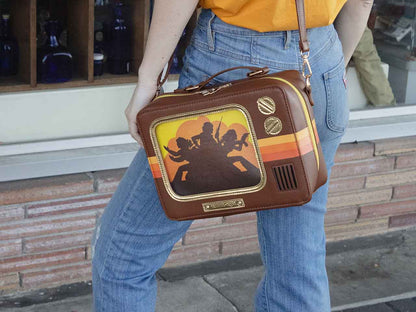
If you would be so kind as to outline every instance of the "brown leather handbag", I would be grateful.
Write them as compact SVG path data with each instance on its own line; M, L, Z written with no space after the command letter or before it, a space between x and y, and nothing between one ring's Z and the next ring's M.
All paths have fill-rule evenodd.
M163 94L157 93L151 102L137 114L138 126L162 206L167 216L174 220L182 220L214 217L267 209L302 205L311 200L312 194L327 181L327 172L313 114L310 81L311 71L308 60L309 47L307 42L303 0L296 0L303 65L302 75L297 69L268 74L268 68L246 67L229 68L212 76L201 83ZM246 78L219 85L209 86L211 80L222 73L239 68L245 68L249 71ZM166 77L159 81L159 90Z

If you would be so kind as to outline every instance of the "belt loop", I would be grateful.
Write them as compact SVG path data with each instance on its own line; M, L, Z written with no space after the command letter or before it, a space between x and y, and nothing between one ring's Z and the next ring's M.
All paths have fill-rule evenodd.
M284 49L287 50L289 48L291 40L292 33L291 30L287 30L286 32L285 43Z
M216 16L214 12L211 9L211 16L208 21L207 28L207 40L209 48L210 51L214 51L215 47L214 42L214 33L212 30L211 25L213 20Z

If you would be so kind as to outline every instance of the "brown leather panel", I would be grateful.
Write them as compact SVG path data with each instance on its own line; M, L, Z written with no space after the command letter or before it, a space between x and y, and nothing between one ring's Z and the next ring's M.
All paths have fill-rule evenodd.
M163 95L141 110L137 116L137 121L146 152L149 157L155 156L150 136L150 127L153 121L158 118L234 103L244 106L248 112L253 123L255 136L259 139L275 137L267 133L264 124L267 117L274 116L280 119L282 128L276 137L295 133L307 127L307 120L304 114L302 104L296 93L287 83L273 79L265 79L265 77L279 77L288 81L298 89L305 101L310 115L313 121L313 110L304 91L305 83L298 71L291 70L253 78L247 78L231 82L231 85L218 90L214 93L205 96L200 92L185 92L177 89L175 93ZM310 200L313 192L327 180L327 174L320 143L317 146L319 155L320 168L318 173L315 155L313 150L299 157L294 157L264 162L264 168L267 181L263 188L255 192L236 195L220 196L189 201L178 201L169 195L161 178L154 179L162 205L168 217L174 220L184 220L220 216L251 211L301 205ZM246 207L233 209L204 212L202 204L210 201L243 198ZM257 100L265 96L272 99L276 106L275 112L270 115L265 115L258 109ZM276 172L281 175L276 177Z
M307 182L299 158L294 158L286 161L279 161L268 164L266 168L266 174L268 178L268 182L264 188L259 192L240 195L227 196L201 200L190 202L179 202L167 196L162 196L162 204L168 217L174 220L181 220L220 216L227 214L232 214L236 212L246 212L264 209L283 208L289 206L296 206L304 204L311 199L312 193L308 191ZM274 175L272 167L286 164L289 163L293 164L298 184L297 190L283 191L279 191ZM202 203L218 200L236 199L243 197L246 207L242 208L216 211L207 213L202 210ZM158 190L165 188L161 179L156 179Z
M319 142L318 147L319 158L320 165L323 164L320 168L318 173L317 184L315 188L316 189L325 184L328 178L326 165L325 162L321 144Z
M317 145L319 157L319 163L324 165L319 167L319 169L318 176L316 180L316 185L312 188L315 190L319 188L321 186L326 183L327 179L327 171L320 141L318 136L316 134L316 140L318 144ZM314 119L314 115L313 108L311 105L306 105L312 120ZM303 90L306 91L301 93L304 99L307 103L310 99L306 89Z

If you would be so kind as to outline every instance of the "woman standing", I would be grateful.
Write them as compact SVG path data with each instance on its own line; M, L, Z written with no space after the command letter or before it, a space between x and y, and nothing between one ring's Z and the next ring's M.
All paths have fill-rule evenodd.
M99 221L92 239L92 263L94 307L96 312L154 312L157 292L155 273L165 262L173 246L185 233L193 221L172 221L166 217L159 201L144 149L140 149L131 163ZM190 44L185 51L184 64L179 81L179 88L195 84L224 69L237 66L247 66L270 67L270 72L291 69L301 70L302 60L299 50L295 1L289 0L199 0L202 7ZM314 193L311 201L302 206L268 210L257 212L259 244L265 272L255 295L255 312L330 312L330 303L327 274L325 267L325 238L324 225L328 188L328 182ZM344 77L345 67L362 35L372 4L370 0L305 0L306 18L310 48L309 60L313 71L311 81L313 93L315 120L329 176L335 154L348 123L349 112L346 100L346 89ZM137 132L136 117L139 110L149 103L155 94L158 76L171 56L187 23L198 4L198 0L155 0L154 9L145 52L139 71L139 79L130 103L125 111L131 134L141 146L141 140ZM244 78L244 72L233 71L223 74L214 80L218 83Z

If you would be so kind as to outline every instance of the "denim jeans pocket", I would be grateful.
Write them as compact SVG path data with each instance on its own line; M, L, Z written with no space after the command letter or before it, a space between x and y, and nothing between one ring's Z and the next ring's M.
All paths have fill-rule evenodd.
M251 50L252 40L251 36L244 36L232 34L224 32L213 31L215 52L216 53L225 57L232 58L236 60L246 62L250 62L251 58Z
M348 125L349 117L349 109L347 101L347 97L346 88L344 81L344 59L343 57L339 63L333 68L323 74L325 87L327 105L326 110L326 123L329 129L335 132L343 133L346 129Z
M197 40L193 40L187 47L183 59L183 66L179 80L179 88L183 88L185 86L198 84L213 75L228 68L246 65L250 65L249 62L246 62L232 58L223 56L215 51L209 51L207 45L203 46ZM226 83L232 80L240 79L245 77L247 70L233 71L222 74L212 79L207 86Z

